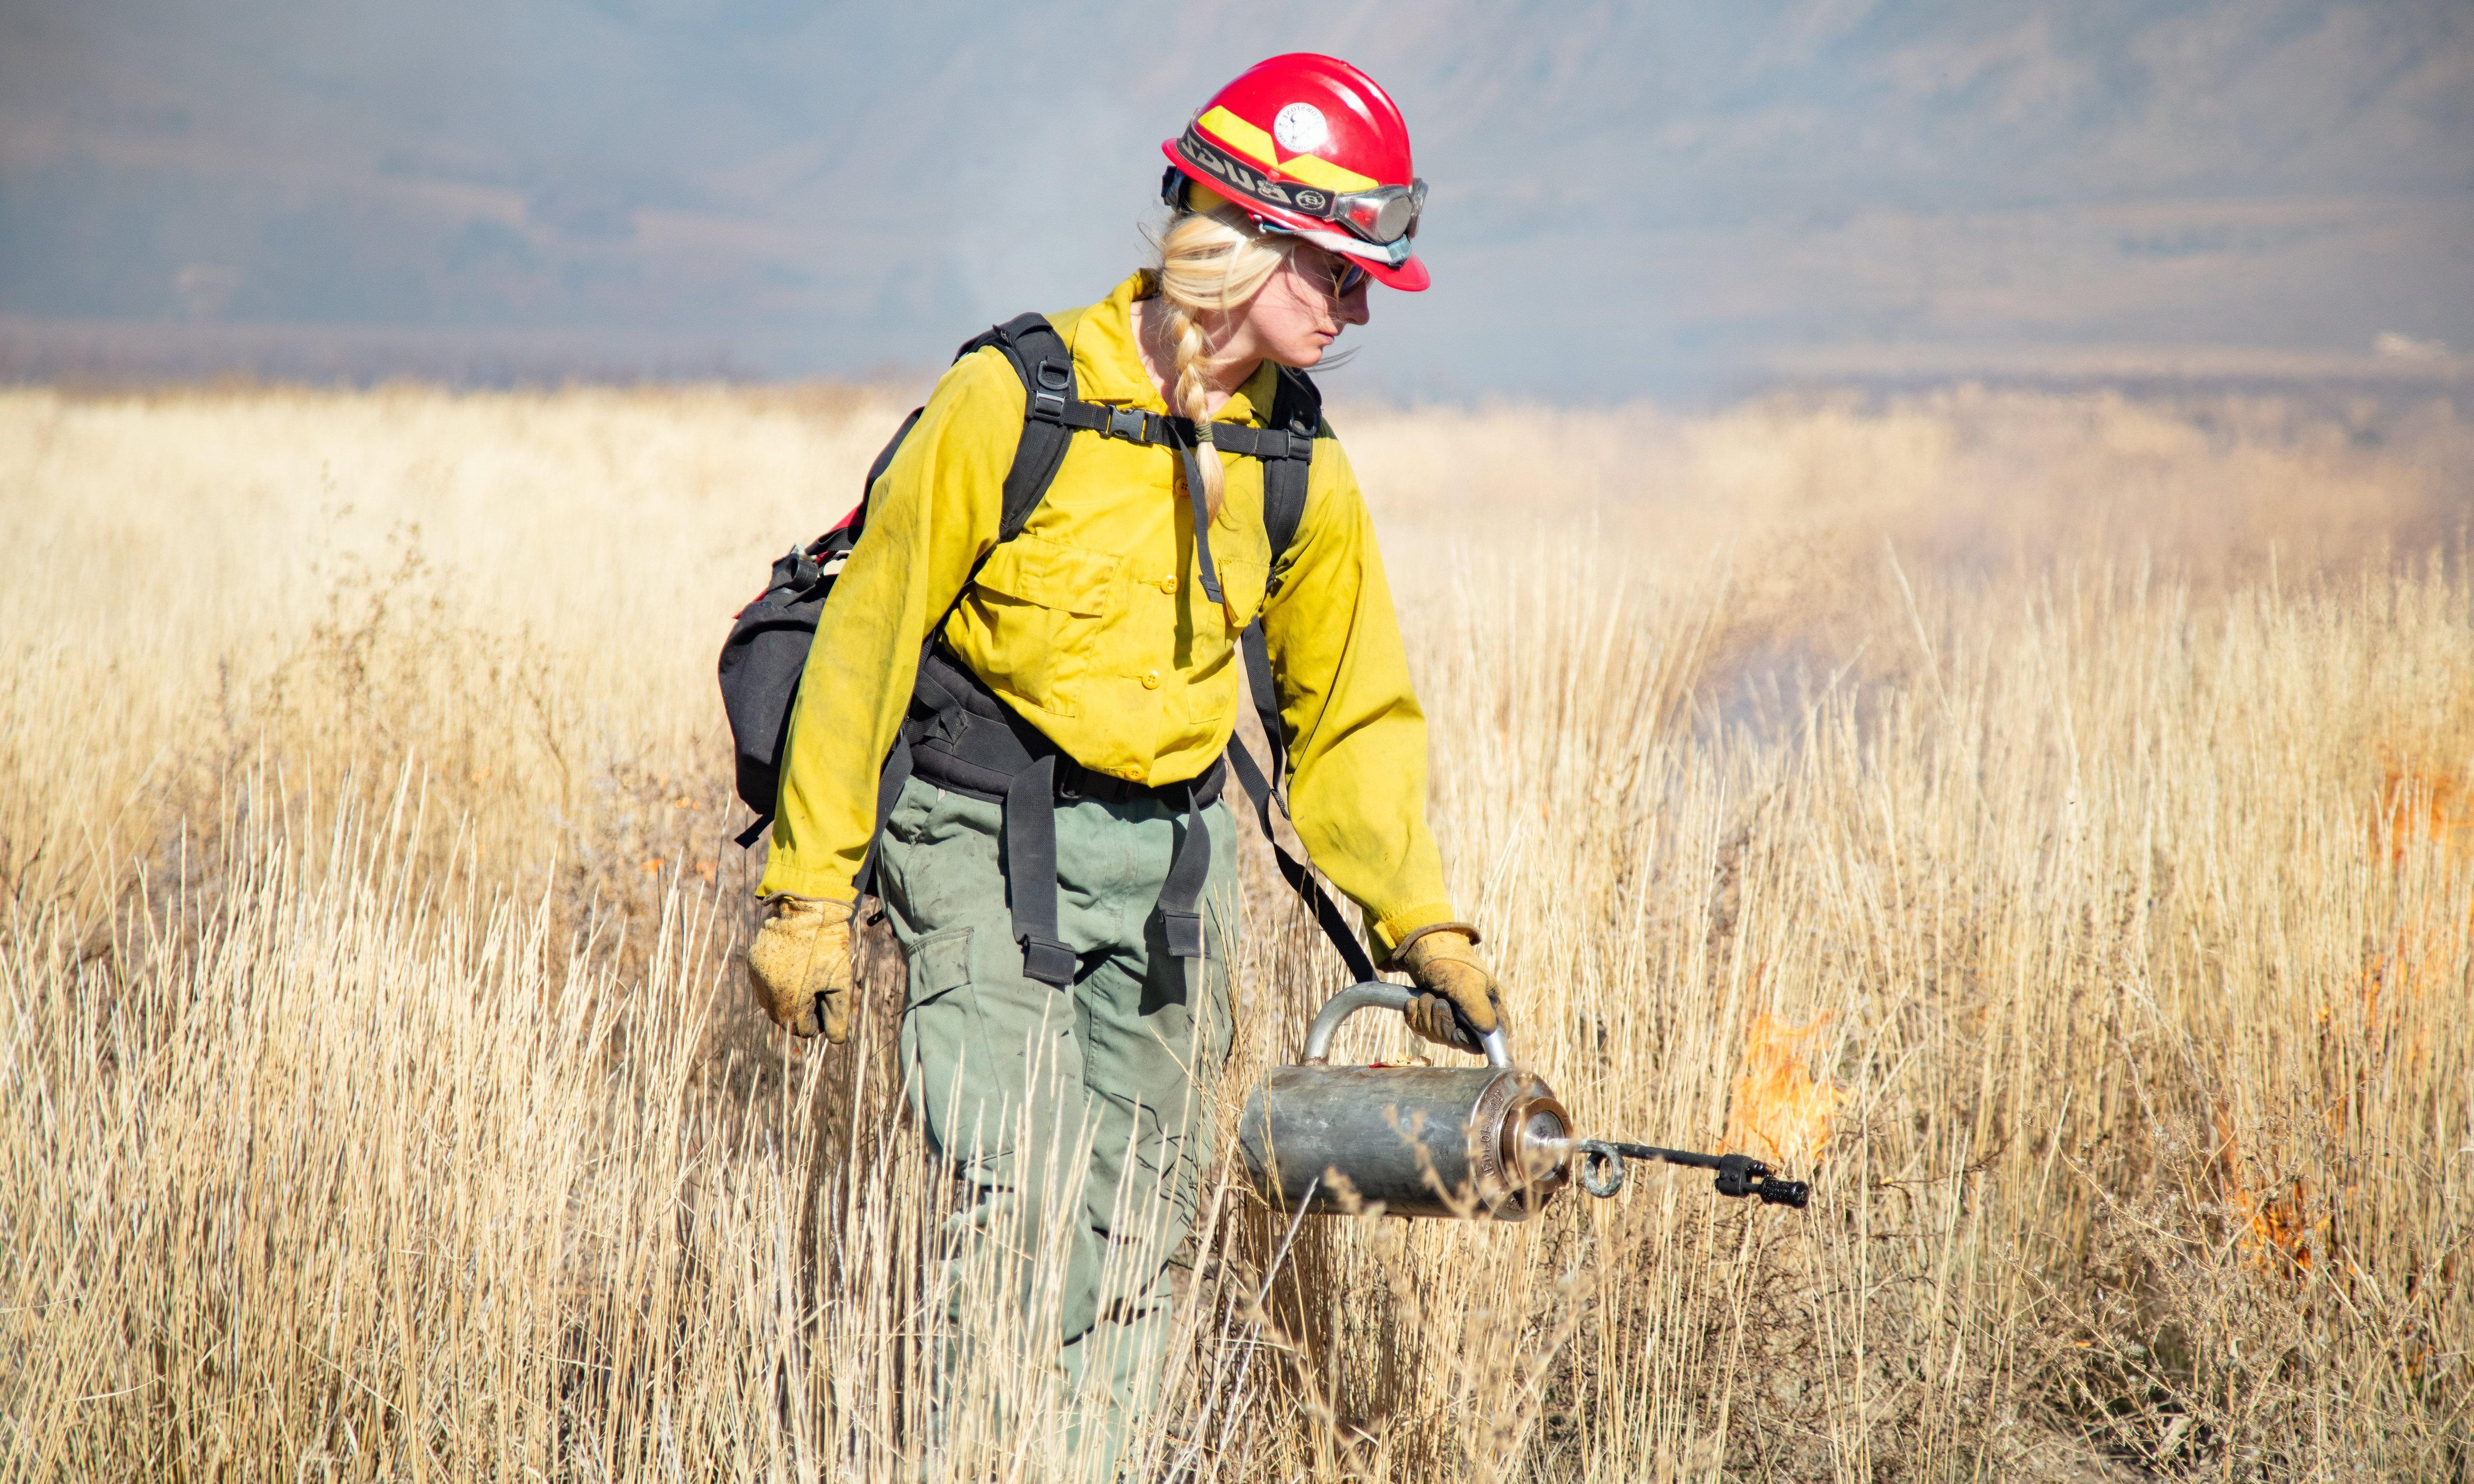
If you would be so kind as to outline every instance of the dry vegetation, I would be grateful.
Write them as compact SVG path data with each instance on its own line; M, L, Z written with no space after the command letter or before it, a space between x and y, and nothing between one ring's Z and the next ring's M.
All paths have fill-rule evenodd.
M2461 563L2474 432L2449 411L1955 394L1878 404L1758 404L1717 416L1366 413L1342 422L1377 506L1436 731L1436 824L1518 1007L1518 1046L1594 1133L1777 1149L1818 1183L1807 1213L1716 1201L1699 1178L1655 1172L1524 1227L1320 1220L1291 1232L1225 1190L1196 1265L1148 1475L1226 1479L2467 1478L2474 1471L2474 1011L2468 1011L2474 593ZM899 1478L930 1457L936 1175L894 1107L891 993L879 990L855 1047L801 1056L762 1032L727 964L751 922L709 665L769 554L838 513L898 408L860 395L594 392L463 397L402 390L95 397L0 393L0 1476L25 1478ZM1063 1472L1073 1413L1005 1314L980 1312L983 1358L943 1420L946 1478L1033 1479ZM1292 1048L1337 970L1263 873L1254 885L1227 1101ZM1396 1031L1351 1030L1354 1050L1404 1052Z

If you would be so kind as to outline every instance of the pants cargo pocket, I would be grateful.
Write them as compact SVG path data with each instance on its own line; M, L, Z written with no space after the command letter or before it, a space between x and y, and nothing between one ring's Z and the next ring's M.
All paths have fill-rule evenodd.
M981 922L926 934L911 945L902 1038L913 1111L938 1150L982 1185L1010 1185L1010 1156L1024 1138L1050 1136L1059 1125L1060 1097L1079 1108L1079 1098L1064 1095L1079 1085L1081 1059L1073 1038L1070 1003L1053 989L1020 976L1018 956L1001 922Z
M989 1098L996 1058L971 982L971 956L976 929L966 924L929 934L916 941L910 954L901 1038L912 1110L939 1151L966 1166L1004 1156L1011 1146L1002 1136L1012 1120L1000 1116L1000 1099Z
M906 1013L936 997L968 985L975 927L964 925L928 934L919 940L910 957Z

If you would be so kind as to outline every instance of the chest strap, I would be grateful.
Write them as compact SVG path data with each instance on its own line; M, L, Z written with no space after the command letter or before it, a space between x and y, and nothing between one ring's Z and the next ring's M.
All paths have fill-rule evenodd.
M1070 377L1061 385L1050 386L1049 366L1043 362L1035 371L1026 414L1031 419L1142 444L1171 447L1179 459L1190 503L1199 575L1204 595L1213 605L1227 606L1211 548L1200 467L1201 441L1195 421L1119 405L1085 402L1072 397ZM1270 463L1288 460L1311 461L1314 441L1311 427L1301 434L1290 428L1258 427L1232 421L1209 422L1209 447ZM1266 506L1273 477L1268 467L1265 471Z
M1141 444L1187 448L1197 442L1190 420L1125 406L1033 395L1030 416L1040 419ZM1262 428L1237 421L1212 421L1212 443L1225 451L1264 460L1312 458L1312 432L1298 433L1287 428Z

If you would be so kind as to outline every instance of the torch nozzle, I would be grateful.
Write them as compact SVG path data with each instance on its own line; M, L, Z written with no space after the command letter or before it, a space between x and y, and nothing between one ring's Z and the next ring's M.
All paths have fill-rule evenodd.
M1622 1187L1626 1159L1652 1161L1716 1171L1714 1189L1722 1196L1733 1198L1755 1197L1764 1203L1805 1209L1809 1197L1809 1183L1783 1178L1763 1162L1742 1154L1710 1155L1613 1140L1582 1139L1569 1142L1569 1153L1578 1160L1580 1185L1595 1197L1612 1197Z

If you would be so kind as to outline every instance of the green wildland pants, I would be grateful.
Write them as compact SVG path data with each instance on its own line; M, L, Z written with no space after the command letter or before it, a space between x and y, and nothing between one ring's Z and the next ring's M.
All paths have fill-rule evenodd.
M1212 849L1204 901L1206 959L1184 961L1170 955L1156 899L1188 823L1183 811L1156 799L1058 801L1055 811L1059 936L1079 959L1073 984L1060 990L1026 976L1012 926L1000 848L1002 807L913 778L899 797L880 847L883 898L910 964L900 1043L912 1113L961 1183L947 1234L947 1382L957 1382L979 1362L971 1327L985 1334L994 1308L1018 1346L1056 1346L1054 1354L1016 1354L1037 1366L1054 1362L1082 1412L1069 1441L1079 1474L1113 1477L1131 1424L1152 1404L1172 1330L1169 1263L1192 1232L1212 1156L1214 1092L1231 1044L1227 964L1235 928L1236 828L1225 799L1201 812Z

